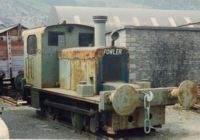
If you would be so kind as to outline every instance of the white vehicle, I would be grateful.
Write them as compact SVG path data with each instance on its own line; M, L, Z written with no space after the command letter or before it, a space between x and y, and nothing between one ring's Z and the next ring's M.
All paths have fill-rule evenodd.
M9 131L7 126L3 120L2 119L1 117L0 119L0 139L9 139Z

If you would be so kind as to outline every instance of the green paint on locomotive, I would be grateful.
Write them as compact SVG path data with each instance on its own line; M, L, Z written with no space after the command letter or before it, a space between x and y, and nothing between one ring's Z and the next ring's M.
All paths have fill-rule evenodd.
M93 38L94 30L92 27L88 26L72 24L64 24L60 25L57 25L32 29L23 32L24 44L24 55L25 59L24 64L25 76L26 82L34 87L40 88L44 88L53 87L57 86L59 81L59 70L58 53L61 49L65 48L69 48L86 45L87 46L93 43L94 37Z

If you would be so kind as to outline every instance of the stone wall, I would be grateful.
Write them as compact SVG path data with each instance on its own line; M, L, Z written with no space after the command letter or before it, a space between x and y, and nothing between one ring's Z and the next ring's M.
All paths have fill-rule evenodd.
M200 81L200 30L194 29L189 29L167 28L152 28L148 27L140 28L142 27L136 28L132 28L128 27L119 31L121 35L119 41L122 40L121 44L125 44L129 49L130 55L130 82L141 81L146 80L151 82L153 87L172 86L176 86L182 81L186 79L195 80ZM124 37L124 32L127 34ZM116 43L119 45L121 43Z

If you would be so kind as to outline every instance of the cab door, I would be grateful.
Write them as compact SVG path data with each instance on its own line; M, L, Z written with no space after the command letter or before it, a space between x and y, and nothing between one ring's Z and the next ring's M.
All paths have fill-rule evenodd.
M25 77L28 84L33 84L34 80L35 74L34 74L36 66L34 66L35 64L37 49L37 39L35 35L29 35L27 39L26 54L27 54L25 58Z

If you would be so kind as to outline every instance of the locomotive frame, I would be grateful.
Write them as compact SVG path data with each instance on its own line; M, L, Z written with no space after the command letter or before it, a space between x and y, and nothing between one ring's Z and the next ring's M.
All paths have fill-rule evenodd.
M196 102L196 84L190 81L184 81L179 88L174 87L160 88L142 88L144 83L140 82L136 84L132 84L128 83L129 79L129 58L128 49L114 46L108 47L101 47L105 45L105 24L107 17L103 16L93 16L95 24L95 33L93 28L85 25L69 24L56 25L52 26L33 29L23 32L25 49L24 50L25 64L24 94L30 94L31 98L31 105L44 113L55 117L60 116L65 116L72 124L76 131L80 131L83 129L95 132L102 129L109 133L115 133L122 130L144 127L145 133L150 133L152 126L160 126L165 123L165 106L175 104L179 101L185 107L190 107ZM94 33L95 35L95 47L78 47L82 39L84 46L91 46L94 42ZM115 33L113 39L113 45L117 38ZM81 38L80 34L84 35ZM54 41L56 38L56 44Z

